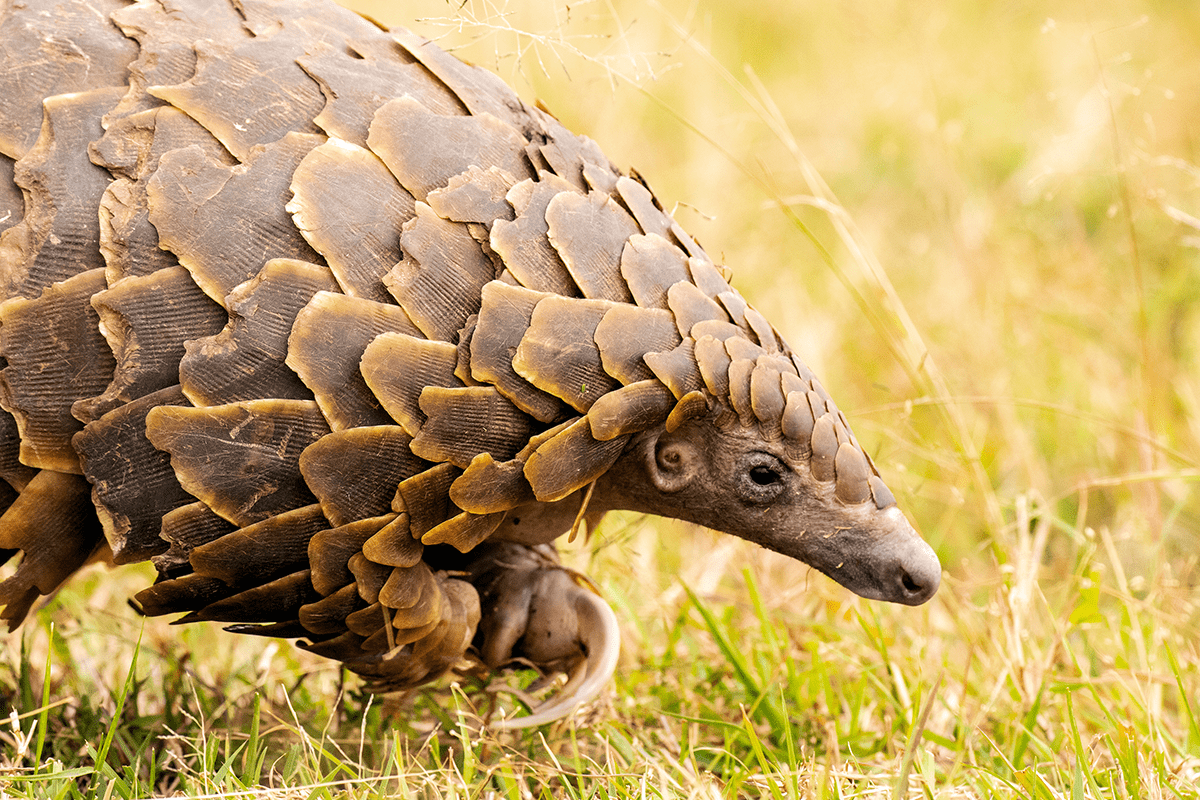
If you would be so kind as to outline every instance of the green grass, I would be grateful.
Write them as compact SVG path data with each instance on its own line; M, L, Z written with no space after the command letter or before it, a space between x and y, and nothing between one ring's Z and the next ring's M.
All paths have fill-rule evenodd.
M912 609L861 601L804 567L725 536L631 515L612 515L591 542L567 547L567 560L596 579L618 612L625 641L612 693L574 721L500 737L472 728L473 712L491 702L470 680L440 683L412 698L366 698L355 680L285 644L136 619L123 600L151 579L147 570L89 571L4 644L0 697L16 716L0 723L0 794L23 797L187 795L333 797L1171 798L1200 796L1200 361L1200 6L1164 0L1028 3L607 2L479 4L405 3L405 15L381 0L372 13L452 44L599 142L619 166L638 168L687 229L735 271L735 282L823 378L907 511L944 560L944 587L929 605Z

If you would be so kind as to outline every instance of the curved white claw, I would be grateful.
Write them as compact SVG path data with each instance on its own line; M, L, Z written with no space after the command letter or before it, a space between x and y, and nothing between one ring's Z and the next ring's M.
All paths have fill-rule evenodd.
M538 726L566 717L596 697L611 680L615 672L620 648L620 633L615 613L597 594L585 588L577 586L574 602L579 625L579 639L586 653L581 664L576 667L562 691L535 709L527 716L501 720L491 723L490 727L500 730L513 730Z

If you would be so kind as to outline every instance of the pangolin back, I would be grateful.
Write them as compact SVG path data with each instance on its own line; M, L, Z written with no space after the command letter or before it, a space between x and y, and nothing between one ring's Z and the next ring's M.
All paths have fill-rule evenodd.
M596 613L575 581L561 585L546 541L607 507L641 508L684 517L618 481L590 507L585 499L650 430L672 434L703 419L714 431L753 432L823 491L820 502L899 516L890 493L821 384L637 178L621 174L594 145L520 99L497 78L402 30L387 31L324 0L191 3L33 0L8 6L0 20L0 267L0 406L0 558L21 558L0 589L3 618L12 626L89 559L154 560L161 579L136 597L144 612L226 622L236 631L297 638L313 652L341 660L381 688L411 687L443 673L472 651L494 666L519 652L555 666L578 642L572 632L511 610L538 597L580 600L580 620ZM516 641L539 624L571 641L552 653ZM927 573L905 603L932 594Z

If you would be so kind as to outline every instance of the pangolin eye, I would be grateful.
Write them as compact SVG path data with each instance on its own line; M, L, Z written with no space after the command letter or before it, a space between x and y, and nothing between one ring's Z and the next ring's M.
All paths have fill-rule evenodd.
M738 495L743 502L754 504L764 504L774 501L783 490L786 484L785 476L787 467L774 456L767 453L759 452L749 454L742 459L734 482Z

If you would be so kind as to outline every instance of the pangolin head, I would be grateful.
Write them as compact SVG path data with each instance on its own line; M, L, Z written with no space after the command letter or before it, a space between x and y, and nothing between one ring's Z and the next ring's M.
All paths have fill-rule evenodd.
M914 530L820 382L752 308L740 313L756 325L701 321L693 325L679 346L669 353L648 354L645 359L675 401L664 421L633 436L624 453L603 478L604 495L612 506L687 520L746 539L809 564L862 597L914 605L925 602L938 590L941 566L931 547Z
M775 403L795 418L783 424L784 436L777 420L743 421L720 400L709 397L712 407L669 431L666 423L638 434L604 480L616 506L682 519L744 538L810 565L865 598L917 605L931 598L940 584L940 564L933 550L914 530L835 408L818 413L809 406L809 392L789 392L785 401Z

